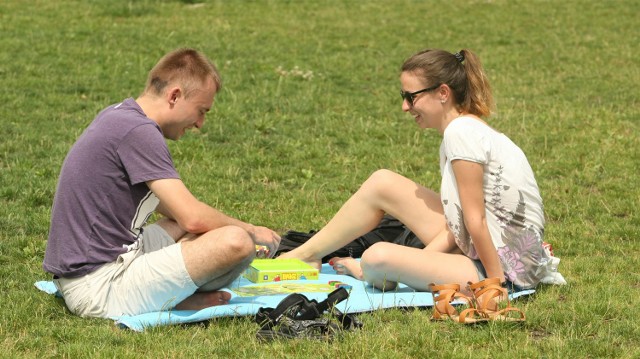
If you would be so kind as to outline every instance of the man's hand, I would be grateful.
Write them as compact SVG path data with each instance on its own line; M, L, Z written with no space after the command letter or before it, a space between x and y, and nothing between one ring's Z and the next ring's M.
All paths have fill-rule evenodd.
M281 239L277 233L270 229L265 227L259 226L252 226L252 230L248 232L252 237L256 245L266 246L269 250L268 255L271 259L274 256L279 246Z

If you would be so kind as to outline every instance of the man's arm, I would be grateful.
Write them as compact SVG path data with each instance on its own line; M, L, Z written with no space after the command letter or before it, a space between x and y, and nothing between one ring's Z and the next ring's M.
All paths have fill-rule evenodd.
M176 221L179 226L188 233L199 234L222 227L230 225L237 226L247 231L253 239L256 244L267 246L271 254L275 254L280 242L280 236L269 228L250 224L226 215L214 208L198 200L186 187L180 179L162 179L147 182L148 187L160 199L160 204L157 209L161 214Z
M251 234L254 230L252 225L228 216L195 198L180 179L161 179L147 182L148 187L157 196L160 201L158 211L162 214L176 221L181 228L190 233L199 234L228 225L234 225L244 229Z
M161 203L159 203L155 211L160 214L167 218L174 220L175 220L172 215L168 212L168 210L163 207L165 206Z

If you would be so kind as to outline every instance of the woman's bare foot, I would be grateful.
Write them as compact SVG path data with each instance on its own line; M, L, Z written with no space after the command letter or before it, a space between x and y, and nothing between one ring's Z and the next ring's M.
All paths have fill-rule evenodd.
M214 306L229 304L228 303L231 297L231 294L225 291L210 291L208 292L196 292L192 295L176 305L175 308L177 310L198 310Z
M297 257L296 255L291 252L284 252L279 256L275 259L299 259L317 269L320 271L322 266L322 264L321 259L305 259Z
M359 280L364 280L362 269L359 262L353 258L349 257L334 257L329 260L329 264L333 267L337 274L342 274L349 275Z

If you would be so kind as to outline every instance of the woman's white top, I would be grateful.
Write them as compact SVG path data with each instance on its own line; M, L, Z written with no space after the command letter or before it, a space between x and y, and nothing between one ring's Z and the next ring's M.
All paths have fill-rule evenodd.
M539 283L566 284L564 278L557 270L559 259L550 255L549 251L543 247L543 237L545 224L542 199L531 167L523 151L506 136L473 117L463 116L452 121L445 130L440 149L440 167L442 175L441 198L447 223L454 236L457 244L465 255L473 259L479 259L474 246L473 239L466 230L455 177L452 167L452 161L463 160L482 164L484 168L483 185L487 223L491 237L499 255L506 278L521 288L533 288Z

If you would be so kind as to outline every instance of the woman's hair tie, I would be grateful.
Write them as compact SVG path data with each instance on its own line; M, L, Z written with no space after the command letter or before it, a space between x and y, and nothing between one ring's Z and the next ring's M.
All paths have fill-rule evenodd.
M459 62L462 63L464 60L465 59L463 54L460 52L456 52L454 55Z

